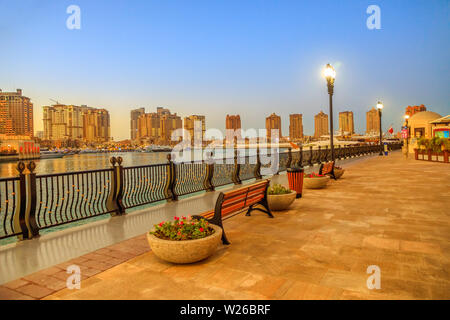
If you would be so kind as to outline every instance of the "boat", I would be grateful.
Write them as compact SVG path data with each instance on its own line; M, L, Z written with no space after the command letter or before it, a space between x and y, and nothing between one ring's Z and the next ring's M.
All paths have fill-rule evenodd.
M65 154L57 151L41 151L40 154L40 159L48 159L61 158L65 156Z

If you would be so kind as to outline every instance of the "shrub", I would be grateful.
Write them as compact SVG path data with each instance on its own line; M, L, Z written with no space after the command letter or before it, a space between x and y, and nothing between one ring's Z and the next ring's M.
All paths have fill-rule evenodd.
M161 239L178 241L185 240L191 240L204 238L214 233L214 229L210 227L208 222L204 219L192 219L189 217L174 217L174 222L162 222L158 224L154 225L155 230L149 233Z
M306 175L307 178L311 178L324 177L324 175L315 173L316 172L312 172L311 174Z
M444 150L450 151L450 138L443 138L441 139L442 141L442 145L444 146Z
M442 139L439 137L433 137L429 142L429 148L434 152L439 152L441 151L441 147L443 143Z
M429 147L429 140L423 137L420 137L417 141L417 145L419 149L428 149Z
M280 184L276 184L270 187L269 186L268 193L270 195L276 195L287 194L291 193L291 191L290 189L285 187Z

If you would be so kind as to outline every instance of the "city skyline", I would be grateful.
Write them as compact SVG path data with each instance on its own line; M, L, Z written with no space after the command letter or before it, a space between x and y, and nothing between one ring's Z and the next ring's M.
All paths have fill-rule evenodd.
M382 125L400 129L404 107L423 104L441 114L448 114L450 95L447 89L448 75L442 68L448 61L449 31L446 16L449 7L444 0L426 4L412 0L406 7L399 1L380 1L382 29L370 31L366 26L366 4L340 4L329 1L305 3L287 1L280 4L274 2L258 3L230 2L226 4L208 2L167 4L152 2L138 3L131 8L121 1L112 5L104 1L89 2L81 0L82 25L80 30L68 30L65 25L67 2L2 2L1 11L10 13L2 17L0 33L9 43L0 52L1 65L0 86L5 92L23 88L34 103L34 131L42 131L42 106L48 105L50 97L66 104L102 106L110 111L112 136L116 140L129 139L130 123L123 123L123 116L136 108L162 106L175 110L182 117L194 114L206 114L208 126L225 130L224 115L241 113L243 128L263 128L264 118L275 110L282 116L282 132L289 132L288 115L298 113L311 120L321 109L328 113L326 87L321 71L326 63L331 63L337 71L334 100L335 125L338 129L338 113L351 108L355 115L355 132L364 132L365 112L381 100L385 106ZM314 130L313 121L304 120L304 133L311 135ZM322 20L336 21L337 29L323 27ZM415 24L416 17L434 24Z

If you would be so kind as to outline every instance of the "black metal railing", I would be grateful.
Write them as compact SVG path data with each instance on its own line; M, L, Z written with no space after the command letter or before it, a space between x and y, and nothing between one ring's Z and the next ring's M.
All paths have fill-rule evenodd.
M308 147L271 154L262 154L258 148L256 154L242 155L236 151L233 158L214 159L210 156L207 160L175 163L169 153L167 163L142 166L122 167L122 157L112 157L110 161L112 166L106 169L39 175L34 174L35 164L32 160L26 167L24 162L19 162L17 168L19 176L10 178L0 178L0 239L16 236L20 239L29 239L39 235L39 231L45 229L102 215L123 215L128 209L165 200L170 201L177 200L179 196L183 196L203 191L212 191L217 187L229 184L241 184L244 180L261 179L263 175L277 174L291 167L310 166L331 160L331 151L327 146L315 149ZM335 159L345 159L379 152L381 146L372 144L340 146L335 148ZM388 150L396 150L402 148L400 143L388 144Z

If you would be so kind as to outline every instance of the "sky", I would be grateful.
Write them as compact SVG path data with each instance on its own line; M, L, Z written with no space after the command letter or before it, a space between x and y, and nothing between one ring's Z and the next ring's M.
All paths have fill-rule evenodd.
M384 103L383 126L400 129L405 108L409 105L425 105L427 109L445 115L450 114L450 18L450 2L434 0L310 1L292 0L131 0L125 1L103 0L0 0L0 89L13 92L18 87L33 101L35 130L42 130L42 106L53 104L52 98L64 104L85 105L108 109L111 116L111 132L115 140L128 139L130 135L129 113L132 108L145 107L147 112L154 112L158 106L166 107L183 117L192 114L205 114L207 127L224 130L226 114L240 114L243 129L265 127L265 118L273 112L281 116L283 135L289 135L289 113L303 113L304 134L312 135L314 128L314 115L322 111L329 113L326 83L321 73L326 63L331 63L337 71L334 98L334 127L338 128L338 111L354 111L356 132L364 133L366 127L365 113L380 100ZM67 29L66 22L70 15L65 12L70 5L80 6L81 29ZM368 29L366 22L370 15L366 11L369 5L379 5L381 29Z

